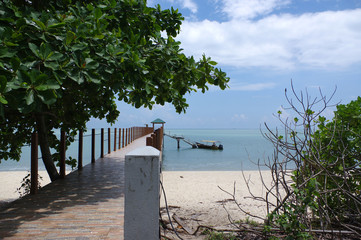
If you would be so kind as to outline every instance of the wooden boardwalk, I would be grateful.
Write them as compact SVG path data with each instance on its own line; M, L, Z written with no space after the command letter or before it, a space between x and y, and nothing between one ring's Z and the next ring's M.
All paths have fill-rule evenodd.
M64 179L56 181L42 188L37 195L29 195L15 201L0 209L0 239L14 239L18 240L25 239L72 239L76 240L97 239L124 239L124 164L125 154L136 148L146 146L146 136L136 140L124 148L107 155L103 158L97 160L95 164L86 165L81 171L76 171L71 173Z

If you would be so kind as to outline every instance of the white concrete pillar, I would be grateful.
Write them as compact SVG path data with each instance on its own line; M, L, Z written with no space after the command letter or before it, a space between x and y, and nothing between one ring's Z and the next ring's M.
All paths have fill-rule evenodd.
M160 178L160 151L152 147L148 146L133 150L125 156L125 208L124 231L125 240L159 240L159 194L160 188L159 184Z

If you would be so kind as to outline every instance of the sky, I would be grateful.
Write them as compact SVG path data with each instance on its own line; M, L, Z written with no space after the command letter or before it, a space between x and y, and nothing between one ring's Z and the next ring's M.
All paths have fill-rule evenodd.
M287 107L285 88L290 94L292 81L295 90L298 94L302 91L308 93L312 99L319 96L320 88L324 96L330 97L336 89L330 104L346 104L361 95L361 0L149 0L147 5L153 7L159 3L163 9L172 7L179 10L185 19L181 27L181 31L176 40L180 41L185 54L199 59L204 54L217 62L219 67L230 77L229 88L223 91L213 87L204 94L197 92L186 96L189 106L186 113L178 114L172 105L156 106L151 110L142 108L137 109L125 103L117 102L118 109L121 113L114 127L143 126L157 118L164 120L167 128L236 128L249 129L260 128L265 123L271 126L278 125L278 120L273 116L281 109L285 117L294 115ZM88 127L107 127L106 121L93 119L88 123ZM332 117L333 107L324 111L325 117Z

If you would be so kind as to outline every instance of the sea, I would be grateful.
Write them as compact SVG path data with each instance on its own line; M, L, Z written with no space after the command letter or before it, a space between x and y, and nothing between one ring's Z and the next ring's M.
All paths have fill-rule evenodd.
M162 168L165 171L224 171L247 170L257 170L259 162L262 170L266 168L261 165L270 157L273 152L273 145L267 140L263 136L260 129L169 129L165 128L165 133L169 135L181 136L191 142L200 142L204 140L218 141L217 144L223 144L224 150L196 149L182 140L178 149L177 147L177 140L164 135L164 142ZM19 162L12 160L1 160L0 167L0 171L26 171L30 170L30 146L24 146L22 149L22 154ZM83 165L89 164L91 160L91 136L90 131L84 133L83 148ZM75 141L67 150L67 157L78 158L78 142L76 136ZM96 144L95 155L97 159L100 155L100 129L96 129ZM41 155L39 150L39 170L46 170L41 160ZM105 138L104 151L107 152L107 133L105 133ZM114 140L111 140L111 149L113 149ZM68 165L66 170L72 170ZM114 139L113 134L110 139Z
M273 152L273 145L267 140L263 136L260 129L169 129L165 129L165 134L172 135L181 136L191 142L200 142L204 140L209 141L218 141L216 145L223 144L223 150L196 149L182 140L181 142L178 150L177 140L164 135L163 169L167 171L224 171L247 170L257 170L259 162L262 170L267 168L263 164Z

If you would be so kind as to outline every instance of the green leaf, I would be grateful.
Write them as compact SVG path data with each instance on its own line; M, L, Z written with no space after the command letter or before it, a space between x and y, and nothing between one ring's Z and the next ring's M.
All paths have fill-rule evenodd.
M50 56L49 56L47 60L50 61L58 61L62 59L63 58L63 54L62 54L58 52L52 52L54 53Z
M61 27L66 25L66 23L65 22L61 22L59 23L55 23L51 25L48 26L48 29L53 29Z
M29 90L31 91L28 91L26 96L25 97L26 103L27 105L31 105L34 101L34 94L33 90Z
M13 51L12 51L6 47L0 47L0 58L2 58L13 57L16 53Z
M36 24L37 25L41 28L41 30L45 31L46 29L46 27L44 23L38 20L34 19L33 20Z
M35 89L39 91L43 91L53 89L55 90L60 88L60 86L57 81L53 80L49 80L47 83L37 86Z
M58 63L53 61L46 61L45 63L44 61L44 66L51 69L55 71L58 70L59 70L60 67Z
M41 59L44 60L45 60L51 57L54 53L54 51L53 53L49 45L50 44L42 43L41 43L40 48Z
M80 72L75 69L74 70L69 72L68 74L69 78L70 78L79 84L80 84L84 82L84 80L81 76Z
M96 8L94 11L94 16L97 20L98 19L102 16L102 12L100 8Z
M39 92L38 96L44 104L50 105L56 102L57 98L56 94L51 90L46 90L48 91Z
M8 104L8 102L0 93L0 103L4 104Z
M89 69L93 70L98 68L99 64L99 63L91 59L85 59L86 64L86 68Z
M30 49L34 54L36 56L40 58L39 49L35 44L31 43L28 44L28 45Z
M101 34L97 34L99 35L95 35L94 38L100 39L104 39L105 36Z
M87 45L85 44L76 44L72 46L71 49L72 51L76 51L81 50L81 51L85 49L86 49Z
M312 109L307 109L306 111L306 115L310 116L315 113L313 112L315 111L310 110Z
M68 31L66 35L66 45L68 45L74 40L76 35L75 34L74 32L70 31Z
M11 47L20 46L18 44L10 42L7 41L6 43L5 41L5 45Z

